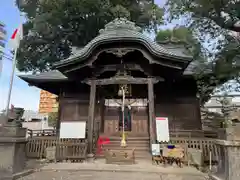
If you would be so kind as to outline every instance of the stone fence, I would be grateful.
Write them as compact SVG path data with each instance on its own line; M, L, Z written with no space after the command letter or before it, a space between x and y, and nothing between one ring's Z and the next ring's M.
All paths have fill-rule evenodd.
M239 180L240 178L240 124L235 124L237 125L231 126L231 125L224 130L219 131L220 133L220 139L215 141L217 147L219 152L218 161L217 172L213 174L210 174L210 178L214 180Z

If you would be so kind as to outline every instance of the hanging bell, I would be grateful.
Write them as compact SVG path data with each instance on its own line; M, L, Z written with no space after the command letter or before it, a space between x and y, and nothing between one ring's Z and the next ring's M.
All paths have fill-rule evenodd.
M123 96L123 92L121 88L119 88L118 92L118 96Z

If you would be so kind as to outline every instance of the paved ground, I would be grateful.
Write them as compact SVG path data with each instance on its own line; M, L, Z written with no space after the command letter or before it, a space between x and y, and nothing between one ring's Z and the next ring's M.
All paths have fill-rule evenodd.
M44 167L40 168L44 171L52 170L65 171L93 171L91 170L98 171L105 171L126 172L136 172L157 173L163 173L167 174L171 173L178 174L183 174L203 176L204 174L193 167L188 167L186 166L182 168L180 168L176 166L169 166L165 167L162 165L153 165L151 161L149 160L139 160L135 163L137 164L129 165L122 165L106 164L104 159L100 159L93 162L73 163L54 163L46 164Z
M158 180L206 180L207 175L203 173L192 167L185 167L181 168L172 166L165 167L157 165L153 165L151 161L142 160L133 165L118 165L106 164L104 160L97 160L93 162L73 163L54 163L46 164L41 167L37 168L38 170L32 174L18 179L27 180L113 180L111 179L118 180Z
M19 179L26 180L113 180L111 179L118 180L148 180L206 180L206 178L202 176L183 175L155 173L143 173L137 172L139 173L129 172L103 172L83 171L68 172L66 171L45 171L41 172L35 172L35 173Z

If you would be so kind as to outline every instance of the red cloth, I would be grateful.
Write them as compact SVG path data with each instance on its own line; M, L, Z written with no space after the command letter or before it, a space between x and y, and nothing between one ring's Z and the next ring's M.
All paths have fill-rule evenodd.
M102 154L103 146L104 145L109 144L110 143L110 139L107 137L99 137L97 143L97 154Z

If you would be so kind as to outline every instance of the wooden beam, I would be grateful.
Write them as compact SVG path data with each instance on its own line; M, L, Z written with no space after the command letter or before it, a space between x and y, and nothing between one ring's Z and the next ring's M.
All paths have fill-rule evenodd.
M88 63L83 63L76 65L75 66L64 71L64 75L66 73L71 73L69 72L75 71L82 68L87 66L92 67L93 67L93 62L97 59L97 55L93 56L90 58L89 59L87 62Z
M131 76L128 76L124 77L113 77L104 79L100 79L96 80L96 85L103 85L120 84L148 84L148 78L136 78ZM154 83L158 83L160 81L164 81L164 79L163 78L155 79L157 78L152 78L152 82ZM87 83L87 84L91 85L91 80L86 79L86 80L83 81L83 83Z
M131 70L135 70L143 72L146 76L152 76L150 65L145 64L147 65L131 64L123 64L125 65L119 64L110 64L112 65L108 65L97 67L96 66L96 71L92 73L96 76L96 77L101 75L103 73L109 71L116 71L120 69L121 67L121 65L124 69Z
M150 145L156 143L156 126L155 117L154 96L154 83L152 78L148 78L148 95L149 111L149 125L150 141Z
M90 83L90 100L89 104L88 119L88 123L87 121L88 127L88 153L91 154L93 153L93 135L94 119L95 106L96 94L96 80L91 80Z

